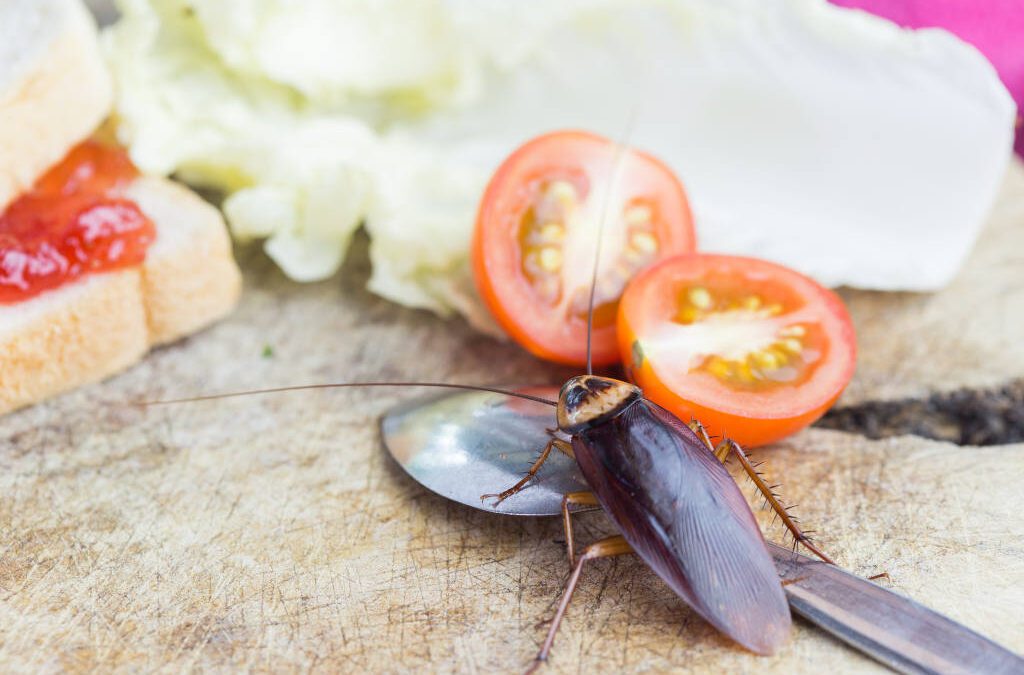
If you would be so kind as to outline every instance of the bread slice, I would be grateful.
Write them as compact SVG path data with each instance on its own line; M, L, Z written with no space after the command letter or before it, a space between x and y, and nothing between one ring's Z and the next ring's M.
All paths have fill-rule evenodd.
M10 305L0 305L0 414L116 373L138 361L151 346L167 342L197 330L229 312L236 302L242 285L221 213L188 189L164 179L147 177L134 180L125 191L156 224L158 237L149 250L144 264L137 268L90 275L26 301Z
M220 212L186 187L161 178L145 177L134 181L125 192L158 227L158 238L151 247L141 271L141 293L144 303L150 345L164 344L194 332L230 312L237 300L241 286L241 277L233 258L230 241Z
M92 134L109 112L112 104L112 83L99 49L95 22L80 0L0 0L0 212L50 167L62 159L70 147Z

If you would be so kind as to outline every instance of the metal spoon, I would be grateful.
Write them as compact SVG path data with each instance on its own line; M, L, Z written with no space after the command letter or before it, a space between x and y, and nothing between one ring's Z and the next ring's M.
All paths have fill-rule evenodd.
M508 515L531 516L551 516L560 514L562 494L589 490L573 459L561 454L553 455L539 471L533 485L493 507L493 501L481 501L481 493L499 491L519 480L549 439L546 429L556 426L551 406L486 392L459 391L420 398L398 405L382 419L381 427L384 444L394 458L412 478L437 494L472 507ZM558 388L530 387L529 393L555 400L558 395Z
M552 407L491 393L462 391L408 401L394 408L380 421L384 446L409 475L431 491L466 505L507 515L548 516L559 515L563 493L588 489L574 462L564 455L552 456L542 468L534 484L494 508L480 499L480 493L499 490L518 480L548 439L547 429L556 426ZM844 642L896 671L908 673L1024 673L1024 659L977 633L905 597L840 569L770 543L769 547L793 611ZM534 387L528 393L556 400L558 389Z

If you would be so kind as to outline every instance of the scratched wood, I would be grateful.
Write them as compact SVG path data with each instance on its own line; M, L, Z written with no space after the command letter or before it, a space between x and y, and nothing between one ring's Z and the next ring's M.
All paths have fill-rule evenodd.
M154 353L129 373L0 419L0 662L11 671L228 671L513 672L526 664L535 650L567 572L556 521L510 519L448 503L413 484L383 455L375 423L401 392L317 392L139 410L124 404L128 400L302 382L402 378L450 381L559 383L568 374L452 322L393 306L361 290L366 277L365 246L361 244L340 279L309 286L290 284L255 250L242 251L247 287L240 310L222 325ZM888 571L896 588L1016 649L1024 652L1024 522L1018 516L1024 445L969 449L908 437L874 441L838 432L811 430L762 453L806 524L819 530L821 543L845 566L861 574ZM975 351L993 358L1024 343L1024 323L998 319L1001 297L1020 297L1024 272L1008 263L1021 251L1022 219L1012 205L1024 196L1020 179L1001 200L996 216L958 284L934 296L850 294L862 338L856 397L884 396L973 380ZM837 673L877 670L877 666L800 622L789 647L768 660L745 654L714 633L637 560L600 561L587 573L556 645L548 672L633 671L811 673L827 663ZM965 298L972 301L957 317L984 315L995 324L977 334L959 319L922 334L916 321L933 327ZM581 542L610 531L599 513L581 517ZM1019 375L1023 358L983 377ZM966 336L969 355L933 349L951 349ZM985 274L997 261L998 285ZM991 295L997 310L980 302Z

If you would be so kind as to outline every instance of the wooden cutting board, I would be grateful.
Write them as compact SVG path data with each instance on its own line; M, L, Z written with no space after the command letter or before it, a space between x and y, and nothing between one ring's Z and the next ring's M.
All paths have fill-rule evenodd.
M315 392L137 410L126 401L292 383L376 379L559 383L571 372L540 363L515 347L475 334L463 324L396 307L362 290L368 272L363 242L339 279L304 287L286 281L258 251L242 250L247 285L242 305L231 319L199 335L156 352L129 373L0 419L0 663L14 671L224 671L515 672L532 659L568 571L557 521L506 518L446 502L414 484L383 454L376 420L407 392ZM872 441L853 433L813 429L758 453L822 545L844 566L862 575L888 571L893 587L1022 652L1024 645L1024 521L1018 516L1024 445L962 447L908 436ZM947 290L931 295L848 293L861 336L861 367L847 397L850 402L929 394L937 388L998 383L1024 374L1024 268L1024 169L1016 166L979 246L959 279ZM747 655L716 634L634 558L598 561L586 574L545 672L633 671L810 673L875 671L879 667L799 621L790 646L771 659ZM600 513L581 516L581 543L610 531Z

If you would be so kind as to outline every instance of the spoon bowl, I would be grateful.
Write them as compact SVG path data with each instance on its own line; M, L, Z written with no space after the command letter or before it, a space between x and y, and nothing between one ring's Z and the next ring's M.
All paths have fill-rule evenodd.
M457 391L437 394L399 404L385 415L381 422L382 443L396 461L413 479L439 495L475 508L508 515L531 516L552 516L560 514L562 497L567 492L588 491L587 486L574 460L555 450L527 488L496 505L493 498L482 500L481 493L498 493L519 481L552 436L548 430L557 428L552 406L495 393L474 391ZM559 389L552 387L511 387L515 390L555 400Z

